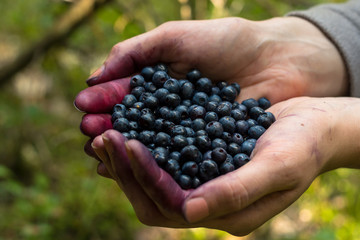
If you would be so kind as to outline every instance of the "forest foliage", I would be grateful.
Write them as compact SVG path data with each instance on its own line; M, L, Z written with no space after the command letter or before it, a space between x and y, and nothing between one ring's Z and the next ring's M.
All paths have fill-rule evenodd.
M78 129L82 114L74 108L73 103L76 94L86 87L85 81L91 72L101 65L114 44L152 29L167 21L187 19L208 19L232 16L242 17L253 20L262 20L276 16L284 16L288 11L306 9L318 3L343 1L307 0L281 1L277 0L156 0L115 0L104 3L74 30L42 51L37 51L24 67L19 67L11 78L5 79L0 88L0 224L0 239L98 239L181 240L186 239L229 240L235 238L224 232L206 229L169 229L144 226L138 221L130 204L115 183L96 174L96 162L83 152L83 146L87 139ZM299 200L278 216L244 239L322 240L343 239L360 239L359 219L360 208L358 184L360 177L356 170L340 169L318 177ZM43 40L59 21L77 1L47 0L1 0L0 30L0 67L2 71L16 63L17 58Z

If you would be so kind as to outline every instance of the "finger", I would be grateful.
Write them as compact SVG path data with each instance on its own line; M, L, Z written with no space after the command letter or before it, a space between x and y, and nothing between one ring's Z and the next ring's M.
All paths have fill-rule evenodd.
M95 138L96 136L100 135L107 130L113 128L111 120L111 115L109 114L87 114L83 116L82 121L80 125L80 129L83 134L92 138Z
M130 78L124 78L101 84L87 88L80 92L75 99L74 104L76 108L82 111L89 113L107 113L111 112L114 105L121 102L123 98L126 94L130 93Z
M145 192L134 176L125 148L125 138L118 132L114 130L109 130L104 133L103 137L108 155L109 155L112 162L112 167L114 165L116 174L120 180L122 187L122 189L131 203L135 210L136 214L141 222L147 225L165 226L172 227L178 227L183 226L177 222L167 218L160 212L156 204L152 200ZM142 171L146 171L146 169L142 169Z
M151 154L143 144L135 140L131 140L126 143L131 165L135 177L147 194L157 205L160 211L166 216L171 219L175 219L181 222L186 223L182 215L182 207L185 197L191 192L182 190L172 177L169 174L159 167Z
M90 139L85 143L84 148L84 152L89 156L99 161L101 161L101 160L94 151L91 145L93 140L94 139Z
M107 169L104 163L100 162L98 165L97 169L97 173L102 176L107 178L111 178L112 180L112 177L107 170Z
M115 174L112 168L110 158L105 148L104 142L102 136L100 135L96 137L95 137L91 145L94 151L101 160L106 169L107 172L110 177L116 181L117 181L116 175Z

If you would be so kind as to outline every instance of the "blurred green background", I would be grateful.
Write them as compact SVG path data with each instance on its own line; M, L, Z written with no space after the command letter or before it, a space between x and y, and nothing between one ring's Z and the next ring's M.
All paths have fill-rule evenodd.
M138 221L130 204L115 183L96 174L96 162L84 154L83 146L87 139L78 131L82 115L73 106L73 101L77 93L86 87L85 81L91 72L101 65L113 45L118 42L149 30L166 21L184 19L205 19L232 16L237 16L257 20L283 15L291 10L304 9L319 3L336 1L314 0L296 0L290 1L266 0L131 0L98 1L100 5L85 21L80 21L75 31L65 32L55 45L46 41L61 30L62 16L68 13L77 1L45 0L1 0L0 29L0 75L10 69L17 73L11 77L6 77L0 87L0 239L121 239L156 240L160 239L175 240L190 239L225 240L238 239L224 232L205 229L182 229L178 230L144 226ZM359 219L360 209L358 184L360 179L357 171L341 169L319 177L299 200L289 208L256 231L243 239L313 239L317 240L360 239ZM23 60L25 67L15 65Z

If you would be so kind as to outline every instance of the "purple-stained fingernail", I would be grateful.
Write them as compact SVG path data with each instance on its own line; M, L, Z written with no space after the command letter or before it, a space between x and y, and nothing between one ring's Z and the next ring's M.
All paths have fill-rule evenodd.
M132 161L134 158L133 152L132 150L128 144L126 140L125 139L124 146L125 144L125 149L129 160Z
M89 86L95 85L97 81L101 76L105 68L105 65L103 65L99 68L92 74L91 75L87 80L86 82L88 85Z

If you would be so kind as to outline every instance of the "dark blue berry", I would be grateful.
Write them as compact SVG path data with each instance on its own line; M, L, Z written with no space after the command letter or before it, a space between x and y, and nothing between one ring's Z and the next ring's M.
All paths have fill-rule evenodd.
M248 129L250 128L249 123L245 120L240 120L235 123L236 129L235 127L236 131L237 132L244 136L247 136Z
M168 157L169 153L167 149L163 147L158 147L154 149L153 154L155 160L159 166L164 165L168 162Z
M201 153L199 149L194 145L189 145L185 147L181 150L181 160L183 163L189 161L194 161L198 163L200 161Z
M191 82L187 82L183 84L180 90L180 95L181 95L183 99L191 99L193 96L195 92L195 88L193 84Z
M179 162L181 154L179 154L181 153L177 151L173 151L169 154L169 158L175 160Z
M135 102L137 102L137 98L133 95L131 94L127 94L129 95L125 95L122 101L122 104L126 106L128 108L132 107Z
M234 87L237 93L237 95L239 95L241 91L240 85L237 83L231 83L230 85Z
M249 140L245 140L241 146L241 152L246 154L246 155L250 156L252 152L255 147L256 143L256 139L247 139Z
M192 100L193 104L203 106L203 107L207 104L208 100L208 95L204 92L196 92L193 97Z
M196 135L195 131L190 127L185 127L185 132L186 130L185 136L188 137L195 137Z
M163 87L163 85L169 77L167 73L164 71L157 71L153 74L152 81L157 88L159 88Z
M220 89L218 87L214 86L211 88L211 92L210 95L218 95L220 93Z
M265 111L260 107L254 107L250 109L249 112L249 117L252 119L257 120L257 118L261 115L265 113Z
M184 99L181 103L181 105L183 105L187 107L190 107L192 104L190 99Z
M117 104L113 107L113 111L116 112L123 112L121 113L125 114L126 108L126 106L122 104Z
M204 119L200 118L197 118L193 120L192 123L191 127L192 127L194 131L197 131L205 129L206 125L206 123Z
M214 94L210 96L208 100L208 101L220 103L222 100L222 99L219 95L215 94Z
M182 119L187 119L188 117L188 107L184 105L180 105L176 107L175 110L175 111L179 112L181 120Z
M198 172L198 164L196 162L192 161L188 161L183 164L181 169L183 174L187 175L191 177L194 177Z
M180 86L178 80L174 79L175 78L171 78L169 79L164 83L163 87L169 91L169 92L174 93L179 93L180 89Z
M251 119L245 120L248 122L249 126L249 128L253 127L254 126L258 125L258 124L256 120L249 118Z
M221 148L225 149L227 148L227 144L223 139L219 138L216 138L212 140L212 147L213 149L217 148Z
M118 131L121 132L128 132L129 130L129 121L125 118L118 118L114 121L113 126L113 128Z
M231 118L233 117L227 116L223 116L225 117L220 118L219 122L222 124L223 130L230 133L234 133L235 129L235 119Z
M135 76L131 77L130 82L130 86L133 88L140 86L144 86L145 82L145 80L143 76L141 75L133 75Z
M154 115L150 113L145 113L147 114L142 114L139 119L138 122L140 126L141 127L145 129L149 129L153 127L155 122L155 117Z
M235 167L232 163L228 162L224 162L220 165L219 170L221 175L223 175L227 173L231 172L235 170Z
M230 85L231 86L227 86L221 89L220 94L220 96L223 100L232 102L236 99L237 95L237 91L234 87Z
M180 125L187 127L191 127L192 121L190 118L186 118L188 119L181 120Z
M213 122L209 122L206 126L205 129L208 133L208 135L212 138L218 138L222 136L223 132L223 127L221 123L216 121L211 121Z
M184 126L180 125L176 125L172 128L171 133L171 135L173 136L180 135L184 135L185 137L186 133L186 130Z
M196 146L202 151L203 151L207 150L211 148L211 139L206 135L200 135L202 136L197 136L195 141L196 141Z
M231 142L233 142L239 145L240 145L242 144L244 140L242 135L239 133L234 133L231 138Z
M218 115L219 117L226 116L230 115L232 108L232 106L230 106L225 102L220 102L216 108L215 111Z
M135 96L137 100L138 99L139 99L141 95L141 94L145 92L145 88L142 86L138 86L136 87L131 90L131 94Z
M133 130L138 131L140 130L140 128L137 121L129 121L129 130Z
M198 136L208 136L207 132L203 129L201 130L199 130L195 132L195 135Z
M223 132L222 137L221 138L227 143L233 142L232 141L233 135L231 133L227 132Z
M241 152L241 150L242 150L240 145L236 143L232 142L233 143L228 144L227 151L229 154L233 156Z
M142 110L144 107L145 109L145 104L142 102L137 102L133 104L133 108L137 108L135 109Z
M233 158L234 165L236 169L243 166L244 165L248 162L250 161L250 157L247 154L243 153L240 153L236 154Z
M245 113L239 109L238 108L234 108L236 109L231 110L231 117L233 117L236 121L241 120L245 120L246 118L246 113Z
M266 130L263 126L257 125L250 127L248 131L248 134L250 138L257 139L263 134Z
M191 177L187 175L181 174L178 180L178 184L179 184L181 188L186 190L191 188L192 186L192 179Z
M164 147L169 146L171 142L171 138L169 134L162 132L158 132L156 135L155 140L155 144L158 146Z
M144 145L148 145L149 144L154 143L155 136L155 132L154 131L144 130L139 133L138 140L144 144Z
M218 115L214 112L207 112L205 115L204 119L206 122L217 121L218 121Z
M219 82L215 85L221 90L228 85L227 82L221 81L222 82Z
M152 79L152 77L155 72L155 71L153 67L151 67L147 66L149 67L144 67L141 71L141 75L143 76L146 81L151 81Z
M187 137L188 146L189 145L195 145L196 144L196 140L195 137Z
M126 113L126 118L131 121L137 121L139 118L141 113L139 109L135 108L129 108Z
M145 90L148 92L154 93L157 89L157 88L154 83L150 82L146 82L144 86Z
M137 139L139 135L139 133L138 132L134 130L130 130L129 133L129 138L127 139Z
M269 115L266 113L261 115L257 118L257 120L258 124L262 126L266 129L270 127L274 121L274 118Z
M165 119L159 118L157 118L154 123L154 130L158 132L163 131L163 127Z
M221 164L222 163L226 160L227 156L227 151L224 149L219 147L214 149L213 149L211 153L211 159L217 163L217 164Z
M215 112L217 108L217 107L219 104L218 102L210 101L206 104L206 110L210 112Z
M163 88L158 88L154 93L153 95L157 98L158 98L159 102L162 104L166 103L165 102L165 97L170 93L167 89Z
M179 170L180 172L180 165L178 161L174 159L173 160L170 156L171 154L169 155L170 159L166 162L165 167L165 169L170 175L174 177L177 173Z
M189 145L187 137L186 137L182 135L178 135L174 136L171 140L171 145L174 149L179 150L180 150L188 145Z
M188 113L189 117L193 120L199 118L204 118L204 117L206 113L206 111L204 107L197 105L193 105L188 108Z
M189 71L186 76L186 78L190 81L195 83L197 80L201 78L201 74L199 70L195 69L190 71Z
M199 91L206 92L204 93L210 94L211 92L212 87L212 83L210 79L204 77L199 79L196 82L196 90Z
M169 106L174 107L178 106L181 102L181 99L179 95L174 93L172 93L168 94L165 98L165 104Z
M200 179L195 176L195 177L192 178L192 188L195 189L201 185L201 183Z
M125 117L125 113L124 113L121 111L116 111L112 113L111 120L113 123L117 120L116 119L120 118L124 118Z
M246 107L249 111L252 107L256 107L259 106L258 102L254 98L251 98L247 99L243 101L242 102L241 104L245 106L246 106Z
M215 161L211 160L205 160L200 164L199 169L199 175L201 179L205 182L206 182L219 176L219 170L217 165Z
M265 97L261 97L263 98L258 99L258 103L261 108L265 110L269 108L271 105L270 101L266 98Z

